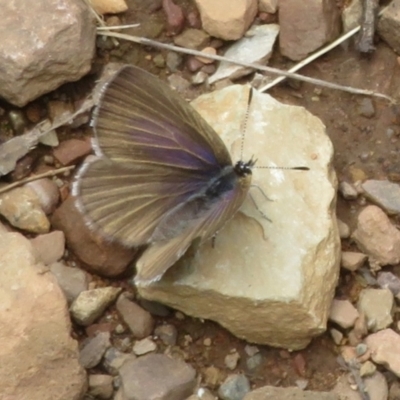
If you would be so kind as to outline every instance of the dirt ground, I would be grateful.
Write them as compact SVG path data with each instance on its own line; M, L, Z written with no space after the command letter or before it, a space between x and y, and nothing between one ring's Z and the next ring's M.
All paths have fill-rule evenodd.
M299 84L282 83L268 93L283 103L303 106L323 121L335 148L334 162L338 179L352 182L367 178L400 180L400 108L390 104L385 100L373 99L375 114L371 119L361 115L359 109L363 97L303 83ZM173 313L165 319L178 327L178 345L186 341L185 335L190 335L194 341L183 348L188 355L188 360L199 372L212 365L220 369L224 375L231 373L224 364L224 357L234 348L242 355L236 371L244 371L256 388L265 385L295 386L297 380L304 379L308 381L307 389L325 391L332 388L338 376L343 372L337 362L337 350L328 332L315 340L304 351L289 353L288 351L259 346L264 362L252 373L246 369L245 342L236 338L213 322L204 322L187 317L180 321ZM354 49L352 39L299 71L305 75L359 88L370 89L399 98L400 84L400 65L396 55L384 42L379 42L375 53L368 58L360 56ZM160 51L131 44L122 43L118 49L108 43L101 43L93 72L110 61L133 63L164 78L165 73L156 68L150 59ZM130 0L129 5L131 11L124 17L122 22L142 21L140 30L126 32L152 38L163 25L164 14L160 11L150 13L152 4L157 4L156 0L145 2ZM65 85L57 91L35 102L44 109L48 99L63 99L76 101L89 91L96 75L93 74L78 83ZM356 202L351 203L338 197L337 216L353 228L357 212L363 204ZM355 297L361 285L350 273L342 272L337 295L345 294L351 298ZM292 65L276 53L270 62L271 66L287 69ZM60 131L60 139L78 135L90 135L90 128L80 132ZM187 9L194 8L191 1L176 1ZM204 346L204 338L212 339L212 346ZM351 242L343 242L343 249L353 248ZM48 150L41 147L35 152L42 154ZM196 94L205 90L202 86L196 90ZM191 75L186 71L182 71L184 78ZM77 331L76 336L81 338L82 332Z

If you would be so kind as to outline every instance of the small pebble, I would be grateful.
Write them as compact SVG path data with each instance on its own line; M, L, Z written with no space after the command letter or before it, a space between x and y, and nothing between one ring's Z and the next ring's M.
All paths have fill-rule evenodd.
M340 326L345 329L353 327L355 322L359 315L357 309L353 306L351 302L347 300L342 300L334 299L332 303L331 310L330 309L329 319L333 322L337 323Z
M116 303L116 308L119 314L122 318L125 323L129 328L135 338L142 339L148 336L152 333L154 325L154 320L150 313L131 300L123 293L118 299Z
M160 338L162 342L166 345L172 346L176 345L177 339L177 330L175 326L171 324L166 324L158 326L153 333Z
M365 254L356 252L344 251L343 251L341 255L341 265L343 268L353 272L357 270L363 266L366 261L368 257Z
M258 353L251 356L246 360L246 364L247 368L249 371L253 371L255 370L262 364L263 360L261 353Z
M16 134L20 134L23 133L27 125L27 122L25 118L24 113L20 110L12 110L8 112L8 117L11 127Z
M50 228L50 223L41 206L40 200L35 191L31 188L27 186L16 188L5 193L0 196L0 214L6 218L10 224L17 228L34 233L47 233Z
M331 330L330 328L330 333L333 340L336 345L340 345L343 339L343 335L339 330L332 328Z
M93 375L89 375L88 384L88 394L94 398L99 399L111 399L113 392L113 377L109 375L99 374L95 374Z
M183 60L182 55L175 52L168 52L166 56L166 65L170 72L177 72L182 63Z
M358 113L362 116L366 117L367 118L372 118L375 114L375 108L372 99L367 97L362 99L358 107Z
M94 322L97 318L101 316L105 310L116 298L121 291L121 288L105 287L81 292L71 305L70 310L72 316L77 323L84 326L87 326Z
M201 71L200 71L194 75L191 80L192 84L194 85L198 85L203 84L206 80L208 76L205 72Z
M205 47L205 48L201 50L201 52L207 55L216 55L217 53L216 49L212 47ZM196 58L204 64L211 64L215 61L214 60L206 57L201 57L197 56Z
M377 368L375 364L370 361L367 361L363 363L360 368L360 376L363 377L370 376L374 374Z
M123 364L127 361L136 359L136 356L134 354L130 354L124 353L120 351L114 347L111 347L105 352L102 364L107 372L113 375L117 375L119 370Z
M211 338L205 338L203 342L204 346L208 347L211 346L212 342Z
M393 321L392 315L394 304L394 297L392 293L389 289L382 289L366 288L361 291L359 295L358 306L359 311L365 314L369 330L375 332L389 327Z
M231 370L234 370L237 366L239 359L240 361L240 356L238 352L236 351L232 353L225 356L224 362L226 367Z
M355 350L358 357L362 356L367 352L368 348L366 344L365 343L361 343L357 345Z
M341 239L346 239L350 237L350 229L348 225L339 219L337 219L339 234Z
M166 63L166 62L162 54L157 54L153 59L153 61L154 65L158 68L164 68Z
M339 190L344 199L349 200L354 200L358 197L358 193L355 187L351 184L345 181L341 181L339 185Z
M143 339L135 342L134 346L133 347L133 351L135 355L140 356L157 350L157 346L155 342L150 338L145 338Z
M181 321L185 319L185 315L182 312L178 311L175 314L176 319L177 319Z
M111 346L110 339L110 332L100 332L95 337L86 339L83 343L82 349L80 350L79 359L80 364L86 369L92 368L98 365L107 349Z
M259 353L260 350L259 349L257 346L247 345L246 345L244 349L245 353L249 356L253 356L258 353Z
M218 394L221 400L242 400L247 393L251 391L249 379L244 375L240 374L235 374L227 377L218 390Z

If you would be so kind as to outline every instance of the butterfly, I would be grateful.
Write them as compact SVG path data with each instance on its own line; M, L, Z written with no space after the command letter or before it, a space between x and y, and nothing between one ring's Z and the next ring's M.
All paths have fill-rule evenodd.
M166 84L151 74L137 67L126 65L119 69L103 89L92 122L95 134L93 141L96 157L81 167L73 185L73 191L78 207L87 219L89 225L106 237L130 247L147 246L136 263L136 282L147 283L159 280L163 275L187 250L195 240L202 242L214 236L242 205L250 186L254 160L233 162L225 145L213 128L183 99Z

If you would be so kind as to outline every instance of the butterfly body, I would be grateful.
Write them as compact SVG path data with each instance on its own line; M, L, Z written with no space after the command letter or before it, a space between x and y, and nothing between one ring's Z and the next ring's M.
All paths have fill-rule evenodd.
M196 111L166 85L150 74L134 66L126 66L121 68L104 88L93 122L95 133L95 151L98 158L82 167L74 183L73 190L79 208L87 218L89 225L98 230L105 236L131 247L144 245L148 246L138 261L136 280L147 282L158 280L169 267L182 256L195 239L205 240L213 236L236 212L243 202L250 186L253 161L232 163L229 153L221 139Z

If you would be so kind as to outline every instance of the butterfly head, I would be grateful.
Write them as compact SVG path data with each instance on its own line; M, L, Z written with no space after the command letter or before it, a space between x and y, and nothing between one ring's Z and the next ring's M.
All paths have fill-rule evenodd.
M236 174L243 177L244 176L251 175L252 173L252 169L256 162L252 157L249 161L245 162L241 160L236 163L234 167L234 172L235 170Z

